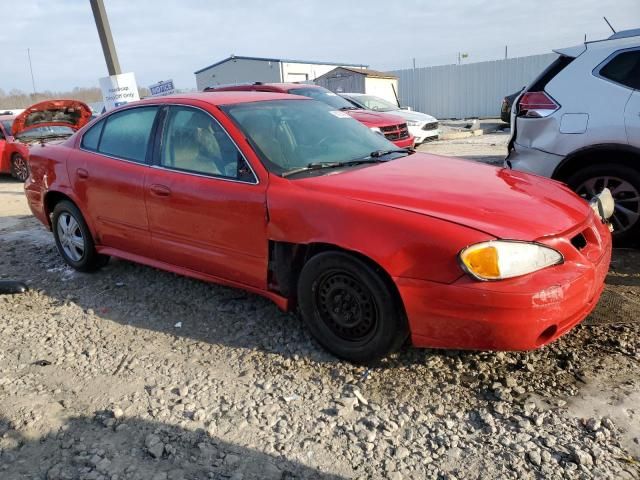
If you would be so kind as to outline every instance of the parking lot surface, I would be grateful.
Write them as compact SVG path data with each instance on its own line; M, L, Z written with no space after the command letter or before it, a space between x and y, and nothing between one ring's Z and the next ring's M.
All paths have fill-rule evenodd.
M0 178L0 277L25 280L32 289L24 295L0 297L0 479L146 479L439 478L443 479L608 478L623 479L640 478L640 251L616 250L603 299L588 320L555 343L529 353L466 352L405 348L398 354L370 368L339 361L316 345L295 315L285 314L261 297L114 259L97 274L80 274L63 265L51 236L30 215L19 183ZM435 142L419 148L433 153L464 156L491 163L501 162L507 135L496 134L449 142Z
M483 135L453 140L440 140L424 143L417 147L417 151L439 155L461 157L474 160L493 165L501 166L506 155L507 151L507 145L510 135L508 130Z

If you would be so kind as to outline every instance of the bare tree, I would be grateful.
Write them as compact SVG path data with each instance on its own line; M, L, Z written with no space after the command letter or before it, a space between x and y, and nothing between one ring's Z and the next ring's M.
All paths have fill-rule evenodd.
M4 90L0 89L0 109L14 109L25 108L35 103L46 100L55 99L73 99L82 101L88 103L97 102L102 100L101 90L97 87L74 87L71 91L59 92L46 91L33 94L26 93L20 90L12 89L6 94Z

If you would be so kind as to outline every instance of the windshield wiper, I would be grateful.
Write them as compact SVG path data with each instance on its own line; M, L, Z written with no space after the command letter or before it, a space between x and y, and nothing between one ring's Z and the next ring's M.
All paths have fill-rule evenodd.
M414 153L414 149L404 148L402 149L379 150L374 151L370 153L370 157L375 158L379 158L388 155L392 153L405 153L409 155L410 154Z
M359 108L355 106L343 106L345 107L341 107L339 110L343 111L348 110L354 110L358 109L359 111Z
M281 174L282 177L287 177L298 173L315 170L328 169L352 166L357 165L385 162L382 160L371 158L364 158L366 159L361 159L344 162L312 162L303 167L296 168L286 171Z

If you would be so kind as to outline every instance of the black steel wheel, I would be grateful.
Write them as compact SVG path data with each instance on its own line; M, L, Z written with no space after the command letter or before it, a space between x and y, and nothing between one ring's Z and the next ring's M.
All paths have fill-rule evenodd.
M369 362L385 356L398 348L407 337L408 330L403 307L392 283L379 268L353 255L338 251L328 251L313 256L303 267L298 284L298 303L302 317L310 332L321 345L336 356L354 362Z

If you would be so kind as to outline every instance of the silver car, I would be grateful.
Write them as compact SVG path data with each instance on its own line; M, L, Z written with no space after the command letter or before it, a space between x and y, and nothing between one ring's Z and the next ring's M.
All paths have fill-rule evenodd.
M401 117L407 121L409 133L414 136L416 145L417 145L429 140L437 140L439 136L439 121L434 117L424 113L403 109L379 97L373 95L358 93L340 93L340 95L359 108L392 114Z
M565 182L580 195L590 199L606 187L611 190L616 201L616 210L613 218L614 238L618 245L634 243L640 239L640 29L617 32L607 39L556 51L560 56L526 88L516 101L511 116L512 133L506 164L514 169L530 172Z

